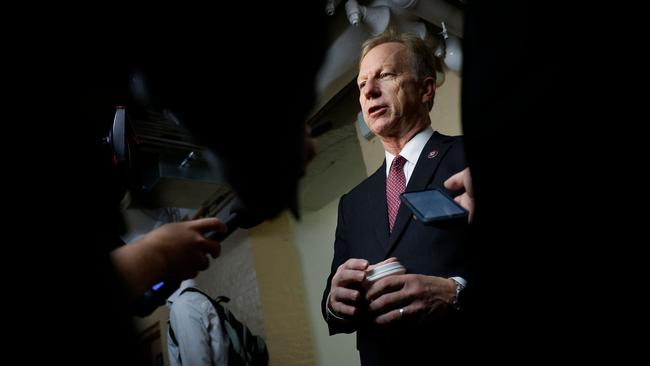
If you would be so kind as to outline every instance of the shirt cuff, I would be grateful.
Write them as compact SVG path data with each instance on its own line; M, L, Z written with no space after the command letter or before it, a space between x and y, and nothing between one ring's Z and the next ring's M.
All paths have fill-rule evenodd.
M346 322L349 320L335 314L333 310L330 305L330 301L331 291L327 298L326 307L327 318L328 320L332 320L334 319L338 321Z

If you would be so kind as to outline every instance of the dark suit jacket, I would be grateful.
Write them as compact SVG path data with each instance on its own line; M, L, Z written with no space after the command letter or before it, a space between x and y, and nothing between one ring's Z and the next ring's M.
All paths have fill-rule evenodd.
M386 162L379 169L340 200L335 243L335 252L322 303L323 316L327 319L325 308L332 278L339 265L351 258L363 258L373 264L395 255L406 268L407 272L442 277L461 276L468 279L466 254L467 228L466 220L436 225L425 225L417 221L405 205L400 205L393 232L389 236L385 188L386 184ZM342 323L332 320L328 322L330 334L357 332L357 345L363 365L424 364L435 363L440 351L435 345L442 340L448 340L456 330L454 324L460 313L450 312L425 325L406 321L396 326L378 328L366 319L348 323ZM464 148L460 137L450 137L434 132L424 148L406 188L407 192L436 187L443 188L443 181L466 167Z

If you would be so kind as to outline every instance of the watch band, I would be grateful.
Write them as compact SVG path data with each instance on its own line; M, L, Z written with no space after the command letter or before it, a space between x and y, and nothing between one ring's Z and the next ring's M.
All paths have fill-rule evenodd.
M454 298L452 302L452 306L457 310L460 309L459 297L461 292L465 287L465 285L460 281L454 277L449 278L455 283L455 294Z

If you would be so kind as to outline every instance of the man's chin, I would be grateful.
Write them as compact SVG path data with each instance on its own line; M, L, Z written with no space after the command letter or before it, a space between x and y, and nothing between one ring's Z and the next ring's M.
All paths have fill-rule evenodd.
M387 121L380 119L376 120L373 120L368 123L369 128L374 134L379 136L383 136L389 133L390 131L390 125Z

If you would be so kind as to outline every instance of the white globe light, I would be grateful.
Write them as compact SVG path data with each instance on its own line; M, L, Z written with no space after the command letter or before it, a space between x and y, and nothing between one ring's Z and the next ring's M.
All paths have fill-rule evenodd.
M450 35L446 40L446 52L444 62L447 68L460 74L462 70L462 45L460 40L454 36Z

